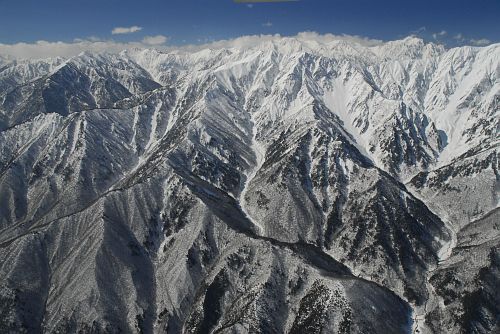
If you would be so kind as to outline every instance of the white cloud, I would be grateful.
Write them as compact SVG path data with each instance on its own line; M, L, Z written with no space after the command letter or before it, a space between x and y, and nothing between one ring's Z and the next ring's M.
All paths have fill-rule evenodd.
M447 35L447 31L443 30L437 33L433 33L432 36L434 39L438 39L439 37L443 37Z
M74 44L75 43L78 43L87 41L94 42L98 42L105 41L100 38L95 36L90 36L84 39L80 38L78 38L73 39Z
M251 9L252 8L255 6L252 4L247 4L246 6Z
M311 43L327 44L336 41L345 41L359 44L363 46L373 46L383 44L384 41L367 38L360 36L325 34L321 34L314 32L303 32L294 36L286 37L276 34L255 35L245 36L233 39L213 41L209 39L203 39L199 40L200 44L179 46L167 46L168 37L161 35L144 37L141 41L129 42L119 42L112 40L103 40L95 37L91 37L84 39L76 39L71 42L60 42L39 41L32 43L0 44L0 54L3 56L9 56L15 58L29 58L33 59L60 56L64 58L75 56L84 51L95 52L104 52L115 53L125 50L135 48L149 48L154 47L161 50L178 50L188 52L194 52L208 48L214 49L229 48L237 48L246 49L254 47L262 43L270 41L278 41L285 38L298 40L306 44Z
M264 23L263 22L262 26L267 27L272 27L273 25L273 23L269 21L268 21Z
M130 27L115 27L112 31L111 33L114 35L117 34L128 34L137 32L143 29L142 27L138 26L132 26Z
M493 42L488 39L483 38L481 39L469 39L470 43L476 46L484 46L492 43Z
M383 40L373 39L357 35L350 35L344 34L340 35L330 34L329 33L325 34L320 34L316 32L302 32L295 37L300 40L305 41L311 40L316 41L320 43L330 43L334 41L344 41L359 44L363 46L374 46L383 44Z
M475 39L470 39L465 37L462 33L459 33L453 36L454 41L455 40L459 43L464 44L468 44L476 46L484 46L494 43L490 40L485 38Z
M161 35L157 35L155 36L147 36L142 39L142 43L153 46L156 45L162 45L166 43L168 39L166 36Z
M38 41L34 43L27 43L5 44L0 43L0 54L21 59L35 59L53 57L59 56L64 58L73 57L85 51L94 52L101 52L116 53L124 50L136 48L148 48L152 45L139 42L129 42L123 43L110 40L101 40L94 38L76 39L72 42L60 42ZM164 49L164 46L159 46L155 45L156 48Z
M276 40L282 37L278 34L274 35L252 35L244 36L232 39L224 40L220 40L212 42L208 42L207 40L203 40L199 39L198 42L201 42L205 44L193 45L186 45L179 48L186 51L196 51L208 48L212 49L233 48L250 48L267 41Z
M344 41L356 43L365 46L373 46L383 44L383 40L377 40L355 35L348 35L320 34L316 32L303 32L293 36L287 37L277 34L249 35L227 40L220 40L203 44L189 45L175 48L190 52L195 52L204 49L239 48L246 49L254 47L262 43L272 41L277 41L286 38L296 39L302 42L306 42L330 43L336 41ZM205 42L201 40L198 40L198 42Z

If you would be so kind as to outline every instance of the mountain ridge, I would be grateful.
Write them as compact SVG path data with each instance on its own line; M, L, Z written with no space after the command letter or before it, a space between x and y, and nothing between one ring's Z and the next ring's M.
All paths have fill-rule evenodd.
M0 328L45 331L243 332L344 331L361 332L442 331L479 325L483 328L499 327L494 317L486 321L473 313L465 320L455 320L445 304L429 302L443 297L441 272L467 227L477 218L498 215L498 142L500 86L499 44L481 48L447 49L412 38L369 47L345 41L322 43L285 38L253 47L166 53L150 50L133 50L111 55L85 53L67 60L26 61L9 65L0 72L0 253L0 274L5 280L0 296L8 308L0 309ZM350 269L346 279L326 278L312 263L322 258ZM491 303L491 296L479 294L478 304ZM28 250L37 252L36 264L26 256ZM485 270L496 270L493 262L484 262ZM386 325L376 321L381 316L391 319ZM452 304L460 310L463 295ZM373 306L368 312L364 304L368 298ZM36 271L40 278L26 281ZM71 244L89 244L86 250ZM367 321L360 318L360 312L367 312ZM435 313L446 321L436 322ZM494 239L491 252L499 247ZM207 309L216 307L214 317Z

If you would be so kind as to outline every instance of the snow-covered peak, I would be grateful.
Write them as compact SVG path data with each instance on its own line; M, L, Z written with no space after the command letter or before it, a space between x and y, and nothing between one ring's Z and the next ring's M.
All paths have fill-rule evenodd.
M372 47L371 50L381 59L399 60L400 61L408 59L418 59L438 56L446 50L442 45L437 45L433 43L426 43L423 39L411 36L401 40L390 41L378 46Z
M111 105L120 97L145 92L160 85L175 86L178 91L188 90L202 82L211 82L218 89L238 96L244 106L253 110L260 109L258 118L272 124L300 119L310 121L314 117L313 107L319 103L331 109L360 147L372 161L378 161L379 167L408 177L422 168L437 163L446 163L475 146L490 132L491 118L499 115L495 105L498 94L499 44L486 47L463 47L446 50L441 46L413 37L382 43L365 43L345 38L321 38L302 36L291 37L243 39L236 43L215 43L206 48L194 50L181 48L164 51L152 49L131 49L118 54L85 52L68 60L24 61L15 66L9 65L0 75L5 77L3 85L14 84L31 81L41 76L57 72L67 66L73 66L91 82L88 102L111 98L113 102L98 105ZM402 131L413 138L401 138L401 145L411 152L402 160L394 159L395 152L390 153L392 138ZM474 110L478 105L485 113ZM489 126L483 127L487 118ZM467 129L474 129L476 135Z

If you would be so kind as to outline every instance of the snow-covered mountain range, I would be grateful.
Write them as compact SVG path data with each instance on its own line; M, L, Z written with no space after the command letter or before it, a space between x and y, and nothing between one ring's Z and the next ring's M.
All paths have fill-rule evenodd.
M0 331L32 332L141 333L492 333L500 331L499 173L500 121L500 45L448 49L411 37L374 46L365 46L349 41L323 42L284 38L245 48L215 48L194 52L180 51L130 50L117 54L82 54L71 59L0 60Z

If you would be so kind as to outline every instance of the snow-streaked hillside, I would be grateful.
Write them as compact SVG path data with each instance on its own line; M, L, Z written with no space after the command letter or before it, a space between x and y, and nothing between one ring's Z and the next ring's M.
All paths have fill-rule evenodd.
M500 45L449 49L411 37L375 46L365 46L345 41L318 42L287 38L265 42L249 48L210 49L194 52L179 51L130 50L117 54L82 54L74 58L0 62L0 279L0 330L53 331L168 332L369 333L433 332L477 328L493 332L498 328L498 298L469 283L476 274L489 284L498 281L498 237L493 233L481 235L481 245L473 244L474 232L499 220ZM446 275L454 275L467 286L450 290ZM464 266L477 254L490 256L468 270Z

